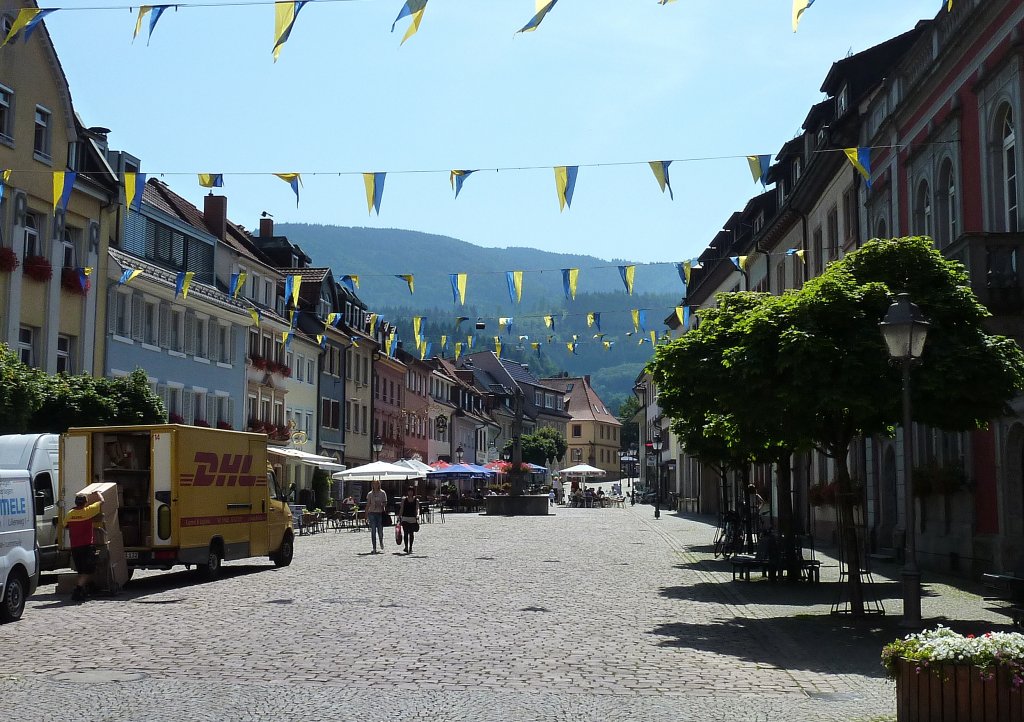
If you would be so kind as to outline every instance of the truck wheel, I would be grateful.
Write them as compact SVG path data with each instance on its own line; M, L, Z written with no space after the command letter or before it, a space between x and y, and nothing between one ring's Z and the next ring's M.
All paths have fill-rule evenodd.
M22 574L16 571L9 576L0 604L0 622L12 622L20 619L24 611L27 594L27 582Z
M215 542L210 544L206 561L202 564L197 566L197 569L206 580L211 581L218 577L221 569L221 563L222 559L219 545Z
M294 547L293 546L293 537L291 533L286 533L283 538L280 548L272 555L272 559L276 566L281 567L285 567L289 566L293 558Z

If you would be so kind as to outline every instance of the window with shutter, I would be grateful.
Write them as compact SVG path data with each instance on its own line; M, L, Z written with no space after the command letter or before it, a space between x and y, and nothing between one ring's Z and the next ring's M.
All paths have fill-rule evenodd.
M189 390L185 390L183 393L183 404L182 415L185 424L193 424L195 419L194 398L195 395L193 391Z
M169 346L170 338L170 325L171 321L170 314L170 308L168 302L161 302L159 306L159 345L166 350Z
M217 421L219 421L218 416L218 408L219 397L211 394L207 398L207 406L205 419L212 426L216 426Z
M117 304L117 293L116 286L112 286L108 289L107 300L107 333L111 335L116 334Z
M228 396L226 404L227 406L226 416L224 420L228 423L234 425L234 399Z
M167 386L163 384L157 384L157 394L160 398L162 400L165 411L169 413L170 409L170 405L169 390Z
M143 329L142 319L143 301L141 294L137 293L133 293L131 297L131 338L136 341L141 342L143 339L142 329Z
M219 330L221 327L214 319L210 319L208 329L207 359L216 360L220 360L219 339Z
M191 311L186 311L185 316L184 343L184 352L187 354L195 354L195 314Z

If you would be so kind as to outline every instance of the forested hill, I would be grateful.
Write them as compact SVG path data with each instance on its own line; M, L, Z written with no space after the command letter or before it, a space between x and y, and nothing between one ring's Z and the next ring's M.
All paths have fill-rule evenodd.
M494 336L500 336L503 356L527 363L539 375L553 375L565 371L573 375L589 374L596 391L614 413L629 394L635 378L651 355L648 331L664 331L663 321L680 301L682 286L672 263L636 267L633 297L626 294L617 267L629 261L607 260L585 255L561 254L528 248L484 248L448 237L403 230L377 229L298 224L277 224L275 234L287 236L310 256L314 265L331 267L337 280L346 274L360 276L358 294L372 310L399 326L400 337L411 347L411 316L424 316L423 335L433 343L431 355L440 355L440 336L447 336L450 344L445 355L451 357L456 340L468 345L468 336L474 335L473 350L494 349ZM505 273L511 270L524 270L522 301L514 306L510 301ZM468 273L465 307L454 304L449 273ZM561 268L580 268L576 300L564 297ZM631 309L645 309L646 333L634 333ZM404 281L394 275L414 273L415 292L411 296ZM512 332L498 330L498 317L513 317ZM601 313L601 328L587 325L587 313ZM554 316L554 331L543 322L546 315ZM473 329L478 319L487 325L483 331ZM566 347L575 335L575 354ZM469 320L456 326L458 316L467 316ZM530 343L541 343L539 354Z
M275 232L298 244L313 260L313 265L331 267L337 279L346 274L361 276L359 295L370 307L401 303L420 308L454 307L449 274L463 272L468 274L466 303L476 305L482 313L514 316L508 293L505 272L524 270L522 298L524 305L540 299L563 298L561 268L580 268L578 293L625 292L617 266L628 264L628 260L602 259L587 255L554 253L526 247L484 248L450 237L397 229L382 229L282 223L276 225ZM681 296L682 286L673 263L637 265L634 292ZM408 273L415 275L415 294L410 298L403 282L393 276ZM623 248L627 249L635 239L624 239ZM401 299L399 292L404 292L407 298Z

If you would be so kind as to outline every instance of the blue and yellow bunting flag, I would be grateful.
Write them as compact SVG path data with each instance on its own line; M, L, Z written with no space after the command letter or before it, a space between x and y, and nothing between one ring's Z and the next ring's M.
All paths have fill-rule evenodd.
M470 335L468 336L467 337L467 343L466 347L471 350L473 348L474 344L475 337L471 335Z
M303 277L299 274L290 274L285 277L284 292L285 304L290 300L293 308L298 308L298 301Z
M511 303L517 304L521 302L523 278L523 271L507 271L506 276Z
M526 25L525 24L517 33L532 32L537 28L557 2L559 0L536 0L535 14Z
M325 334L317 334L316 339L318 344L321 348L325 348L327 344L327 340Z
M249 307L248 311L252 319L255 326L260 327L261 313L258 308L254 307Z
M56 11L57 9L24 8L19 10L18 14L11 26L10 30L2 43L0 43L0 48L8 44L19 32L24 31L23 35L23 39L27 41L36 28L46 16Z
M635 275L635 265L627 265L623 266L619 266L618 269L622 280L628 295L632 295Z
M729 256L730 260L735 266L739 270L744 272L748 271L748 266L752 259L752 256L746 255L738 255L736 256Z
M554 331L555 329L555 317L552 315L544 315L543 318L546 327Z
M350 335L349 339L351 343L354 348L359 348L358 337L353 335Z
M538 342L531 342L530 345L531 349L537 352L537 355L540 356L540 350L541 344Z
M794 33L797 32L799 22L804 12L813 4L814 0L793 0L792 15L792 29Z
M442 351L446 349L447 348L447 344L448 336L444 334L440 336L440 343Z
M198 181L200 186L206 188L223 187L223 174L213 174L199 173L198 176ZM283 176L278 176L283 178Z
M574 355L577 355L577 348L578 344L575 342L567 342L566 345L569 352Z
M561 269L563 284L564 296L568 299L574 300L576 296L579 272L578 268Z
M125 285L131 282L135 278L142 273L142 269L137 269L125 268L122 273L118 281L118 285Z
M871 189L871 149L868 147L855 147L853 148L845 148L844 152L846 156L855 169L860 173L865 180L867 188Z
M244 288L247 278L247 273L243 271L231 275L229 291L232 298L237 298L240 292Z
M674 195L671 187L669 173L669 167L672 161L651 161L649 164L660 187L663 193L667 189L670 195L670 199L674 200Z
M680 306L675 307L675 311L676 317L680 327L685 329L686 325L686 307Z
M77 172L69 171L55 171L53 174L53 207L54 213L59 207L63 212L67 206L77 176Z
M498 322L499 331L503 331L510 335L512 331L514 318L510 317L499 317Z
M462 322L469 320L468 317L462 316L458 316L455 320L455 330L457 333Z
M499 336L495 336L494 339L495 353L500 359L502 347L502 343Z
M1 171L0 172L0 200L3 200L4 190L7 183L8 183L12 173L12 169L6 169Z
M328 313L325 319L325 331L328 326L333 326L337 320L340 314L336 312Z
M194 276L194 272L188 271L190 272L179 272L176 277L175 298L179 295L186 299Z
M414 294L414 274L396 274L395 277L404 281L407 283L410 294Z
M452 170L450 173L450 182L455 192L455 196L457 199L460 193L465 179L470 175L477 171L473 170Z
M554 168L555 178L560 210L564 210L567 206L571 208L571 204L578 171L578 166L558 166Z
M414 316L412 318L413 334L418 344L421 334L422 323L424 318L420 316Z
M450 275L450 279L453 295L453 302L460 305L465 305L466 290L468 277L467 273L455 273Z
M764 154L760 155L754 155L746 156L754 183L760 181L763 187L766 185L768 171L769 171L771 158L770 154Z
M127 207L140 213L143 196L143 192L146 182L146 174L130 172L125 172L124 176L125 198Z
M612 345L613 345L613 342L609 341L602 341L605 350L610 350Z
M601 330L601 312L591 312L587 314L587 323L588 327L596 327L599 333Z
M368 318L369 332L371 336L375 336L376 325L379 319L379 314L375 313L371 313Z
M795 256L799 258L803 262L805 262L805 250L803 249L791 248L786 251L786 256Z
M424 10L428 0L406 0L405 4L394 22L392 26L391 32L393 32L399 20L405 17L412 17L411 22L400 44L402 44L418 31Z
M289 38L295 22L300 11L308 0L299 1L275 2L275 22L273 54L274 62L278 59L282 46Z
M299 188L301 184L301 174L297 173L275 173L274 175L289 184L296 197L296 205L299 206Z
M385 172L373 172L371 173L363 173L363 177L368 209L368 213L376 212L378 216L384 189L386 174Z
M675 264L678 275L684 287L684 296L687 286L690 273L690 269L689 262L679 262Z
M348 274L341 277L340 282L348 288L354 293L359 287L359 276L357 275Z
M420 353L420 360L423 360L430 356L432 351L432 343L427 342L422 345Z
M457 361L459 359L462 353L463 344L460 342L454 342L454 357Z
M143 21L146 15L150 13L150 18L148 31L147 46L150 43L155 26L164 12L169 7L177 7L170 5L143 5L139 7L138 15L132 41L137 37L141 30Z

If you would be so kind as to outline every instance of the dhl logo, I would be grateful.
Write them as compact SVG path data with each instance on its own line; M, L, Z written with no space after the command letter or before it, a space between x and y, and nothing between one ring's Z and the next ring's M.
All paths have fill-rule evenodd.
M262 486L266 484L266 476L250 473L253 461L252 454L218 454L210 452L196 452L194 458L196 465L195 474L180 474L179 483L183 486L206 487L214 486L221 487L243 487Z

